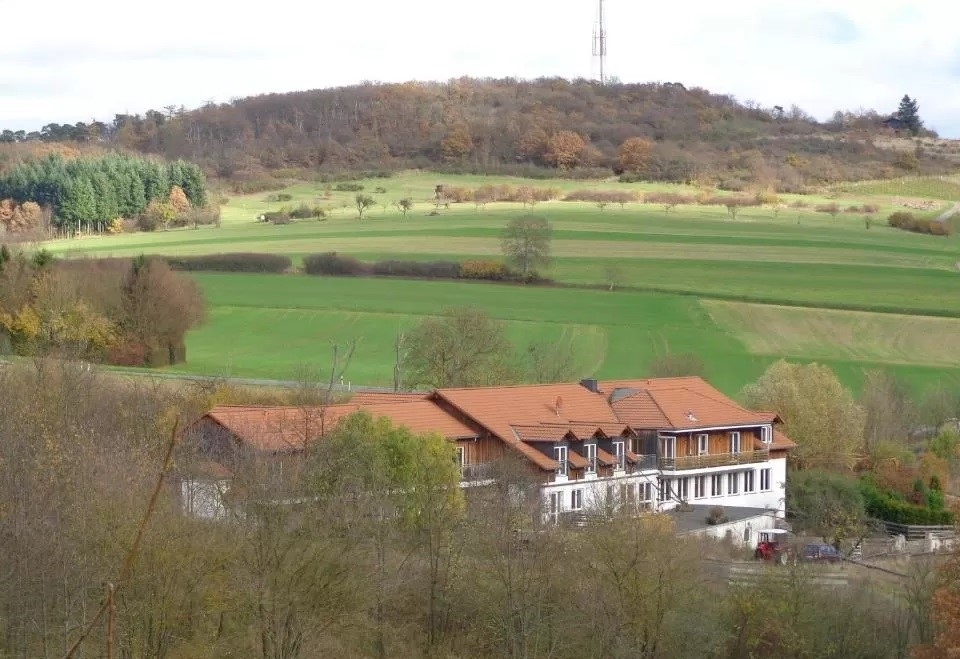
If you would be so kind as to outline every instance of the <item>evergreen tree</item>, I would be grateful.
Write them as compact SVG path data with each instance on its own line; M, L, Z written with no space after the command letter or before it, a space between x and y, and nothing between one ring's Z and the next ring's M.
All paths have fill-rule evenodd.
M89 223L95 219L96 209L96 200L93 186L87 179L72 181L67 187L58 214L60 219L72 226L78 226L82 223Z
M912 99L908 95L904 95L901 101L896 115L910 131L912 135L917 135L922 127L922 122L919 116L919 107L916 99Z

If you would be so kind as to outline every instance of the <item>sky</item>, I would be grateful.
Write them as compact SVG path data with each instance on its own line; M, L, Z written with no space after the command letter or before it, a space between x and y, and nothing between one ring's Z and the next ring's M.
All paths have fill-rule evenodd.
M595 77L598 69L590 50L598 0L405 0L296 1L278 0L250 5L222 0L167 0L154 4L112 0L0 0L0 13L7 28L0 43L0 128L34 130L49 122L110 121L116 113L138 113L171 105L191 107L250 95L347 85L367 81L445 80L461 76L534 78L544 76ZM904 93L918 99L921 118L944 137L960 138L960 38L956 29L960 5L949 0L748 0L665 2L605 0L608 42L607 73L625 82L678 82L770 106L796 104L819 119L828 119L836 109L894 111Z

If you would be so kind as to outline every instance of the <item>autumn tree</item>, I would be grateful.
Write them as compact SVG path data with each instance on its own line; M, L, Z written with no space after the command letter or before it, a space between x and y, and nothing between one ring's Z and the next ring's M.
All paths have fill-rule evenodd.
M139 257L133 261L122 287L122 308L120 326L123 337L129 348L139 352L141 363L152 364L170 364L182 361L185 357L184 337L187 331L205 319L205 308L203 296L195 282L172 271L166 263L160 259Z
M536 268L549 266L550 260L550 251L552 230L548 221L541 217L530 215L525 215L511 221L504 230L501 237L501 247L509 263L518 269L522 277L526 278L536 274Z
M867 451L873 453L880 444L886 442L904 446L910 431L918 420L918 412L910 394L905 385L887 372L874 370L868 372L865 376L860 402L865 414L864 438Z
M181 187L175 185L170 190L167 201L179 215L187 212L191 209L191 205L190 201Z
M355 197L355 206L358 211L358 218L362 220L365 212L376 204L376 200L372 196L359 193Z
M579 165L587 146L582 136L572 131L559 131L551 136L547 143L545 158L549 163L561 169L569 169Z
M645 171L650 161L653 147L652 143L647 139L640 137L631 137L624 141L621 145L618 152L618 161L621 168L626 172L637 173Z
M445 161L460 161L471 153L473 146L473 140L468 127L465 124L459 123L449 128L441 143L441 150Z
M425 318L404 336L405 355L402 360L406 383L434 388L474 386L506 384L513 380L511 363L513 348L506 336L504 324L476 307L447 308L441 316Z
M578 352L571 337L565 333L557 340L536 339L530 342L526 350L528 380L538 383L551 383L569 381L575 377L579 369Z
M798 445L792 457L798 467L846 471L853 468L863 448L864 412L827 366L813 363L805 365L795 364L781 360L771 365L756 383L746 386L742 394L752 409L776 411L784 422L784 432Z
M140 229L144 231L154 231L160 229L167 229L172 221L176 218L177 213L175 207L170 203L157 200L152 200L142 214L138 217L137 224Z

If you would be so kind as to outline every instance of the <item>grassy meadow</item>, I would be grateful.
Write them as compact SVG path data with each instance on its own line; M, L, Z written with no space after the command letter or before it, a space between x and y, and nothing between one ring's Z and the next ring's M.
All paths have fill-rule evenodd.
M521 346L538 337L567 342L575 348L584 375L640 376L651 359L665 352L696 352L706 360L710 378L732 394L779 356L830 363L855 388L866 368L890 368L917 385L960 374L960 272L960 239L910 234L886 226L885 219L904 196L864 184L818 196L782 196L782 207L744 208L734 220L724 207L679 206L668 212L660 205L635 203L600 207L586 202L541 202L532 209L513 203L453 204L434 213L433 190L437 183L475 188L487 183L555 187L564 193L580 189L697 192L693 187L609 182L546 181L409 173L392 178L361 181L378 203L359 221L351 202L355 193L328 191L323 184L298 183L283 191L294 196L290 202L269 201L267 193L229 198L222 207L222 226L55 241L44 246L63 256L181 255L247 251L285 254L297 262L309 253L335 251L367 260L500 258L499 232L512 219L528 211L548 218L554 228L553 264L545 274L563 284L606 285L613 280L618 290L524 287L482 283L320 278L295 275L196 274L210 303L210 321L188 337L188 362L177 369L193 373L289 379L300 364L326 365L330 341L360 340L348 377L361 385L390 383L395 333L452 304L475 304L506 322L511 338ZM255 222L259 213L302 202L326 208L327 218L276 226ZM941 191L924 216L935 216L950 206L952 185L917 183L910 189ZM841 212L834 217L813 209L828 202L847 207L877 204L879 213ZM391 204L404 196L416 203L405 218Z

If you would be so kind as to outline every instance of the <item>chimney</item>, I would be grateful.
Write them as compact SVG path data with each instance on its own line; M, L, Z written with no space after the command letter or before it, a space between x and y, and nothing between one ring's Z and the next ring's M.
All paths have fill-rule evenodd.
M586 379L581 379L580 384L588 390L593 393L599 393L599 384L597 379L593 378Z

